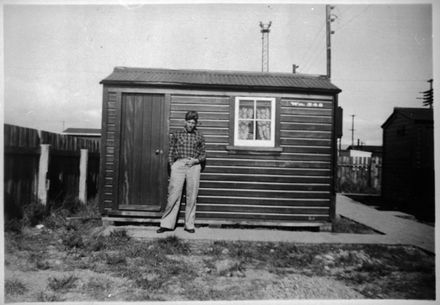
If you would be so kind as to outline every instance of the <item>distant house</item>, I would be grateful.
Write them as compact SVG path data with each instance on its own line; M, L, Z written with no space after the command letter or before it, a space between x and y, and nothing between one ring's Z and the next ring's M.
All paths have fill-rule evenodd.
M372 157L381 157L382 155L382 146L364 145L350 145L347 149L349 152L349 156Z
M347 155L350 157L355 157L370 158L372 157L372 153L371 152L355 149L351 149L347 150Z
M383 169L382 194L384 199L387 204L391 204L399 208L412 212L417 216L430 220L434 220L434 149L433 110L424 108L394 108L394 111L382 126L383 132Z
M85 139L97 139L101 138L101 129L89 128L68 128L63 131L64 136L65 135L69 135Z

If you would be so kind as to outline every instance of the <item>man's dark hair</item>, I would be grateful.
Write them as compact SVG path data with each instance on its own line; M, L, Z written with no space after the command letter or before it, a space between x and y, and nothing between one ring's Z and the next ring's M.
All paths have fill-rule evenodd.
M197 111L188 111L185 116L185 120L187 121L191 120L195 120L197 123L198 119L198 115Z

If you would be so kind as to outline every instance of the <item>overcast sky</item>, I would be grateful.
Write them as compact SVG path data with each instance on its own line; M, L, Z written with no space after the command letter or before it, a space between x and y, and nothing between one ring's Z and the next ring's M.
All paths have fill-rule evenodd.
M326 74L325 29L325 4L232 4L102 5L16 5L8 4L3 6L4 19L4 119L6 123L57 132L69 127L101 128L102 86L98 83L111 73L115 66L250 71L261 71L261 37L259 22L272 22L270 37L270 72L291 72L293 63L299 65L297 73ZM351 144L351 114L355 115L355 138L368 145L382 145L382 125L395 107L421 107L420 92L429 89L428 79L433 78L432 9L430 4L390 4L350 5L334 5L333 13L336 19L332 24L332 82L342 90L339 101L344 110L344 129L343 144Z

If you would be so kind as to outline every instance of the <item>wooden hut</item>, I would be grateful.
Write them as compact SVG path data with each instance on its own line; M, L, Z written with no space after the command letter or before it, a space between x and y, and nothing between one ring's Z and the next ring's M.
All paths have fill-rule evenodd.
M383 141L382 194L385 204L402 209L426 220L434 220L434 202L434 147L433 110L425 108L400 108L396 107L393 112L388 118L382 126L383 130Z
M116 67L111 75L103 80L102 148L101 168L100 207L107 220L124 221L155 222L159 220L166 203L168 176L167 165L168 139L170 132L177 128L183 128L185 111L194 110L199 112L199 129L206 137L207 165L202 174L195 221L199 224L233 224L291 226L329 226L335 214L335 198L334 185L336 158L336 138L337 128L335 120L340 89L333 85L327 77L297 74L277 73L155 69Z

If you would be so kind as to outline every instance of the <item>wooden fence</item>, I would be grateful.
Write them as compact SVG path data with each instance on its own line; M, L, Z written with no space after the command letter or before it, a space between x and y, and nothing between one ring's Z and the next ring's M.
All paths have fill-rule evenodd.
M100 139L93 140L80 138L6 124L4 124L4 188L5 212L15 214L24 205L38 200L45 204L49 201L60 202L70 197L77 198L83 202L94 198L97 194L99 173Z
M359 157L339 156L338 159L337 182L337 192L353 193L380 194L381 190L382 168L382 159L379 157Z

